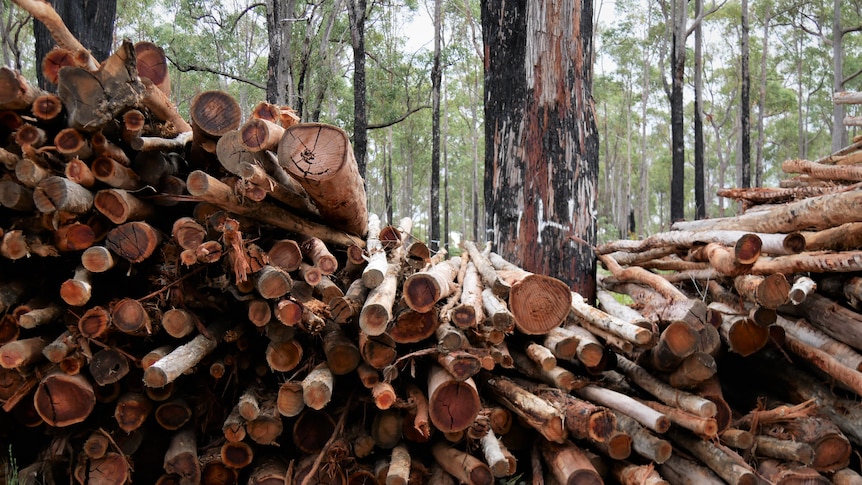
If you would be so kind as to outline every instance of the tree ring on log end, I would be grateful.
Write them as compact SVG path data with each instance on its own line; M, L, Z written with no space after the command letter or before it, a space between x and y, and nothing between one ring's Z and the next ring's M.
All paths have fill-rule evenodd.
M81 375L52 374L47 376L41 381L34 395L34 405L37 412L44 421L52 426L63 427L84 421L92 411L96 402L94 390L89 381Z
M514 317L516 326L522 333L533 335L541 335L558 326L562 323L568 314L571 306L571 291L567 285L558 279L543 275L531 274L513 285L509 297L510 310Z

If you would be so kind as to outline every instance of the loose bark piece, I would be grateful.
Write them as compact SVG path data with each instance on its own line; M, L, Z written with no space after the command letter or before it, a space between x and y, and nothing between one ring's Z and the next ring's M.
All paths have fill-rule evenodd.
M346 132L334 126L316 123L305 123L292 126L285 131L278 148L279 164L300 182L317 207L321 217L336 227L359 236L367 234L368 214L365 202L366 197L364 185L357 167Z

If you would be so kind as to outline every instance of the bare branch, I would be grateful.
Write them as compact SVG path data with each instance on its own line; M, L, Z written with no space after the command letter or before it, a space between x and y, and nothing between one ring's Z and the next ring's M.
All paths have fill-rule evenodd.
M262 90L266 90L266 85L259 82L210 67L193 65L190 64L186 65L181 65L172 58L171 57L167 57L170 62L181 72L191 72L189 71L204 72L219 75L236 81L245 83Z
M388 122L377 124L369 124L367 127L368 130L385 128L394 125L403 121L411 115L423 109L429 109L432 107L428 105L422 105L408 111L400 117L395 119Z
M713 3L713 7L704 12L693 20L691 26L686 30L685 37L688 38L702 21L706 17L714 13L726 3L726 0L718 4Z

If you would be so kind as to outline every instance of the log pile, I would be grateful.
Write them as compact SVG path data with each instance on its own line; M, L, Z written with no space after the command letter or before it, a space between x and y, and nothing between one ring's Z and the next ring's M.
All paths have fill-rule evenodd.
M671 429L667 436L729 483L754 483L755 478L784 483L862 483L858 475L862 424L862 315L860 311L862 256L859 168L862 140L854 140L853 145L816 161L788 160L781 167L790 177L778 188L722 189L718 195L737 200L743 209L741 216L676 222L670 230L637 241L623 240L603 244L595 251L608 274L600 278L600 301L611 314L621 294L630 302L625 311L635 309L658 327L659 345L645 352L623 352L616 368L640 389L658 397L650 381L653 377L712 400L718 407L714 423L719 441L708 443L694 437L705 434L703 423L690 420L695 410L679 407L687 412L685 426L671 409L664 414L682 429ZM651 373L638 375L637 363ZM673 474L662 475L673 483Z
M0 356L0 444L11 446L21 483L304 483L581 483L829 483L857 483L862 421L857 303L862 295L853 276L859 263L852 209L855 187L833 183L818 194L736 219L597 248L609 275L603 278L599 310L555 278L529 273L482 246L466 241L457 257L435 254L412 236L410 219L386 226L366 209L364 189L345 132L329 125L299 123L289 108L262 103L246 118L230 95L212 90L195 96L188 122L171 106L163 55L152 43L124 44L101 64L53 25L59 47L45 64L59 87L56 95L41 93L15 72L0 68ZM46 24L57 20L35 7L31 13ZM635 303L623 306L610 291L628 294ZM822 211L809 218L801 207Z

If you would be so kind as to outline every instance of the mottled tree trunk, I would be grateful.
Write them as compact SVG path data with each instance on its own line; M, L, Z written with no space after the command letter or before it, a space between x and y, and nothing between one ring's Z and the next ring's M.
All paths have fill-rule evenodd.
M366 74L365 63L365 40L366 0L348 0L348 14L350 23L351 43L353 49L354 67L353 81L354 87L354 129L353 144L354 154L360 175L364 179L366 174L367 132Z
M741 96L740 100L741 140L741 161L742 187L751 187L751 182L750 131L750 81L749 58L749 25L748 0L742 0L741 31Z
M698 22L695 31L694 74L695 101L694 108L694 117L695 195L695 219L706 219L706 212L705 155L703 125L703 109L702 92L703 88L702 75L702 66L703 62L702 49L703 34L702 23ZM703 12L703 0L696 0L695 16L700 17Z
M293 23L290 19L294 18L295 0L267 0L266 5L267 29L270 48L268 60L267 87L266 98L268 102L276 104L289 104L289 100L295 91L293 81L290 58L291 52L291 30Z
M558 277L591 301L595 294L595 258L591 249L596 237L595 205L598 170L598 141L591 94L592 22L592 2L588 0L558 0L544 3L491 1L482 3L482 21L486 52L485 101L486 129L486 160L485 193L488 224L496 251L529 271Z
M89 50L98 61L104 61L111 53L114 25L116 14L116 0L92 2L85 0L51 0L47 2L52 5L64 22L73 36L79 40L83 46ZM41 60L56 44L50 32L41 22L34 20L34 33L36 41L35 52L35 58ZM40 68L36 68L36 73L39 86L43 89L51 89Z
M687 4L686 0L674 0L673 27L671 58L671 72L672 82L670 94L672 150L672 167L670 193L670 216L671 222L684 219L685 197L685 159L684 118L684 101L683 96L686 49Z
M440 220L440 100L442 77L440 58L441 54L442 20L442 0L435 0L434 7L434 48L433 61L431 73L432 87L432 158L431 162L430 227L429 248L433 251L437 251L441 245Z

